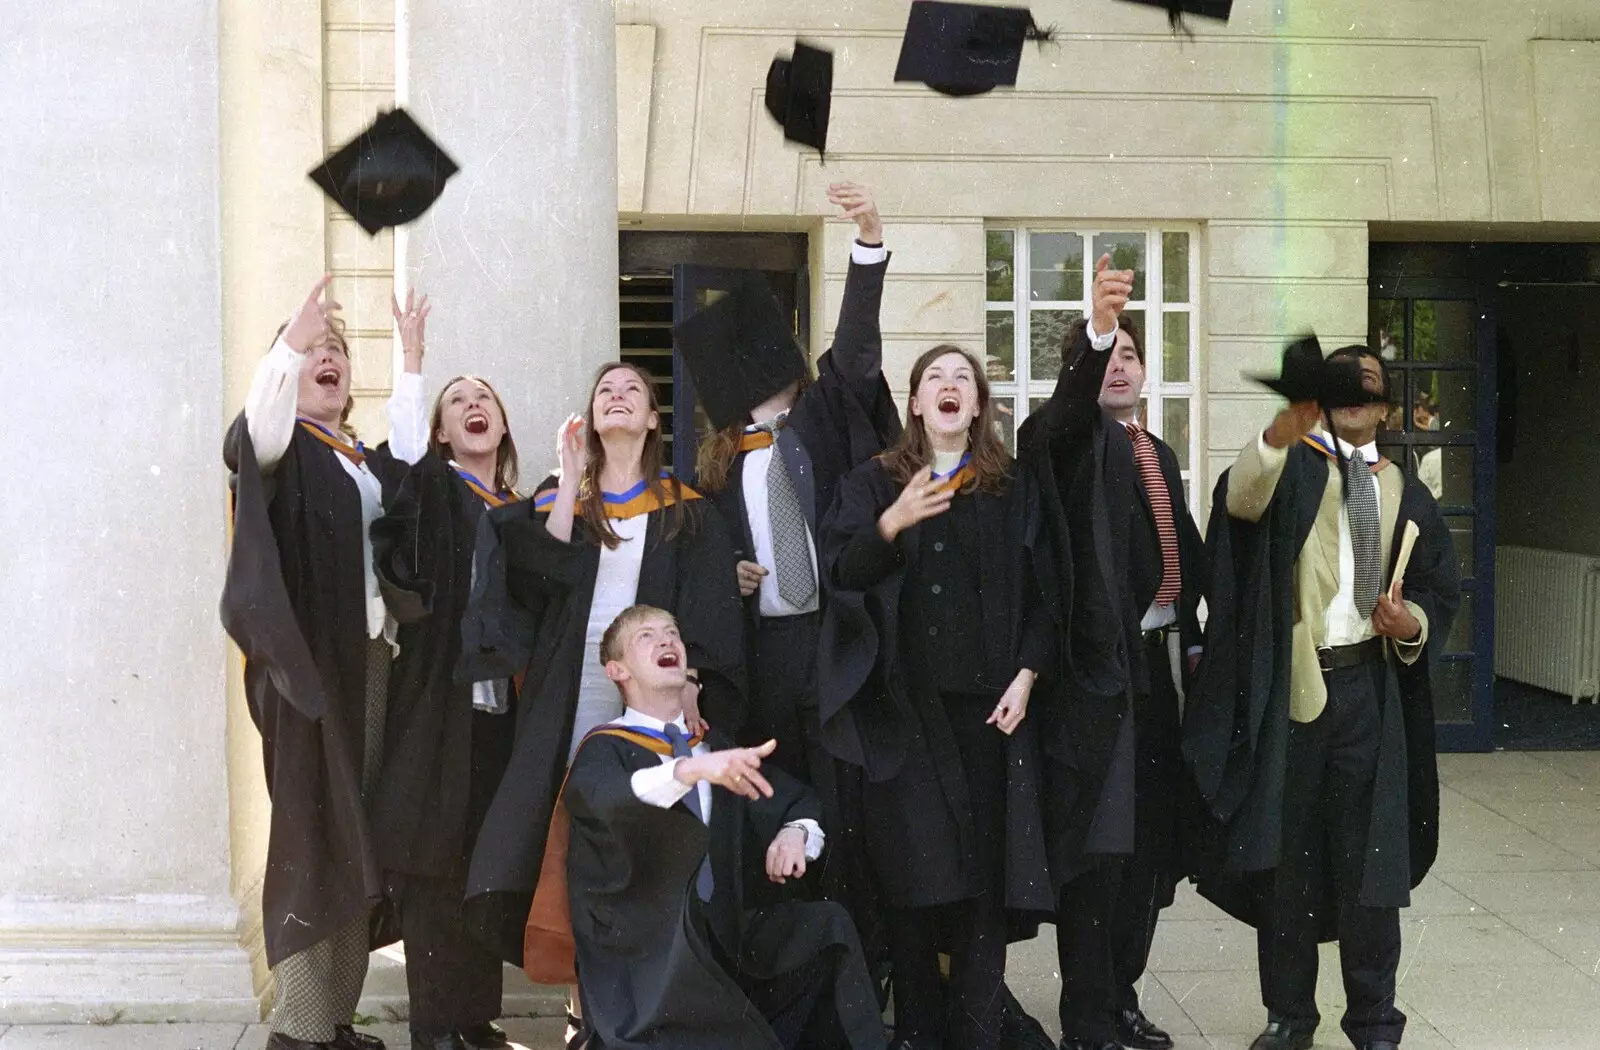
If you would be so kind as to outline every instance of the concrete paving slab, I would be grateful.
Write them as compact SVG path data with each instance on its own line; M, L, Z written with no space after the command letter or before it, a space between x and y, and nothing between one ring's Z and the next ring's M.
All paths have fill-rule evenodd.
M241 1024L209 1024L175 1023L171 1024L129 1024L38 1026L28 1025L10 1027L0 1033L0 1050L234 1050L246 1028Z
M1487 872L1441 873L1437 878L1496 915L1513 912L1532 914L1600 913L1600 871L1547 871L1543 872Z

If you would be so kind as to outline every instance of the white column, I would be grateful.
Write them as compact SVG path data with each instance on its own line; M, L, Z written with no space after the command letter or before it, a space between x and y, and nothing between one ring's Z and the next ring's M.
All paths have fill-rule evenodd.
M513 4L464 4L445 0L400 0L397 74L399 98L462 167L437 204L397 240L397 269L438 304L429 321L427 371L430 393L452 375L470 372L486 376L502 394L520 448L524 487L536 484L554 465L554 432L562 417L581 408L593 369L618 355L617 180L614 5L600 0L526 0Z
M225 644L217 613L226 542L219 250L218 4L211 0L171 0L158 15L106 0L67 4L25 0L8 10L7 58L0 65L0 127L19 129L0 154L0 255L6 290L0 297L0 437L12 450L0 523L0 775L0 1023L100 1020L255 1019L249 959L237 946L238 910L230 893L224 690Z

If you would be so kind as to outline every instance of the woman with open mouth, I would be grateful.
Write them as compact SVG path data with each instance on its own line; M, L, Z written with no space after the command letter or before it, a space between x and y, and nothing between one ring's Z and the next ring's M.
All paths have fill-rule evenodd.
M508 678L459 683L453 674L460 659L461 620L470 596L476 536L485 511L517 502L518 458L502 399L486 379L460 375L444 383L427 418L426 445L372 530L377 565L391 611L401 623L391 681L384 772L371 810L373 837L389 903L395 908L405 946L412 1050L497 1050L509 1042L495 1022L503 1005L501 959L469 933L461 916L467 865L478 829L509 758L514 728L514 687ZM421 361L429 304L412 296L392 307L405 351Z
M272 1050L382 1050L382 1042L351 1027L371 948L394 938L385 925L368 920L384 892L367 819L382 773L393 637L391 612L379 586L369 529L406 470L404 460L420 457L424 423L419 354L409 354L390 403L391 446L368 450L350 428L350 358L336 304L322 301L330 278L324 277L284 328L258 369L243 411L228 431L224 452L235 486L233 547L222 601L223 623L246 657L245 684L252 717L262 734L267 783L272 805L263 906L266 951L277 989L268 1046Z
M492 510L480 535L477 555L478 579L463 625L463 660L457 676L474 681L525 674L518 701L518 731L509 766L489 808L473 852L467 885L469 919L493 936L504 959L524 965L523 940L561 779L584 734L622 714L618 689L605 676L598 649L605 629L622 610L639 603L661 608L676 615L690 664L684 707L691 728L703 723L701 713L719 725L736 726L743 706L743 624L733 548L721 516L700 495L665 472L660 410L650 375L635 366L615 362L599 369L584 417L570 417L559 430L561 474L540 484L534 500ZM587 1034L575 1015L569 1023L572 1046L581 1045Z
M1000 1045L1008 928L1049 915L1052 905L1038 815L1036 744L1026 715L1034 679L1053 664L1054 629L1033 582L1040 573L1030 541L1035 518L1033 486L1016 472L998 434L984 370L972 353L944 344L925 352L913 366L904 434L892 448L847 476L824 530L824 561L834 591L827 608L819 670L824 735L842 756L865 767L865 841L888 915L898 1047L992 1050ZM951 954L948 989L940 976L939 953Z

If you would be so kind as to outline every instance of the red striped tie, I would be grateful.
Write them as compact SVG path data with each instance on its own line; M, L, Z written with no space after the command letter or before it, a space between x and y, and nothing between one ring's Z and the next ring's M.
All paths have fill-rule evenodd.
M1170 494L1152 438L1146 430L1137 423L1130 422L1126 425L1133 447L1136 465L1156 522L1162 557L1162 577L1155 599L1157 606L1170 605L1179 598L1181 587L1180 558Z

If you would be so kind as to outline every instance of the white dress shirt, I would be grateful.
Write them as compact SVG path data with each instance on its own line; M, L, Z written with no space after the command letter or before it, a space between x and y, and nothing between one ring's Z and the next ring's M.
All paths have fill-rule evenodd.
M663 754L660 765L635 772L631 779L632 790L641 802L664 809L671 808L687 795L689 788L676 779L675 772L679 759ZM790 823L801 828L806 835L805 854L808 861L818 859L824 847L826 837L817 822L808 818L802 818ZM660 733L668 723L628 707L617 720L616 724L649 729ZM694 785L699 795L701 815L709 827L713 795L711 783L701 780ZM692 755L699 756L709 753L710 749L703 741L692 747ZM681 715L672 722L686 737L690 736Z
M1356 606L1354 594L1355 571L1353 547L1346 502L1341 499L1339 517L1339 543L1338 566L1339 588L1329 605L1325 615L1325 645L1332 647L1356 644L1375 637L1370 618L1361 616ZM1348 461L1360 456L1370 465L1377 463L1380 457L1375 442L1357 448L1344 440L1337 438L1339 448ZM1381 522L1381 490L1376 475L1369 471L1360 476L1371 487ZM1330 438L1320 428L1317 435L1326 443Z
M245 405L246 423L260 468L265 473L273 472L291 443L297 423L298 382L305 355L292 349L280 336L258 366ZM342 454L335 458L356 485L363 511L362 544L368 636L374 639L387 634L393 643L394 626L389 620L374 570L370 526L383 512L381 485L364 463L358 464ZM398 457L414 463L426 449L427 420L420 375L402 373L388 407L392 427L397 420L410 421L404 432L413 436L413 444L396 447L395 434L391 433L391 450ZM421 431L421 451L414 447L414 435ZM415 452L415 459L401 454Z
M610 521L621 541L616 548L600 545L597 571L585 629L585 644L575 716L567 760L569 765L584 737L594 727L614 721L623 713L623 703L616 685L606 676L599 652L605 631L623 610L635 604L649 519L649 514L640 514L633 517Z
M819 609L820 585L815 589L809 602L797 606L784 599L779 588L768 501L767 473L773 456L781 454L777 444L748 452L744 457L741 478L747 518L754 547L753 560L768 572L759 583L759 612L762 617L782 617L813 612ZM810 527L805 524L807 548L814 580L818 577L815 540ZM752 426L746 432L754 432L756 428Z

